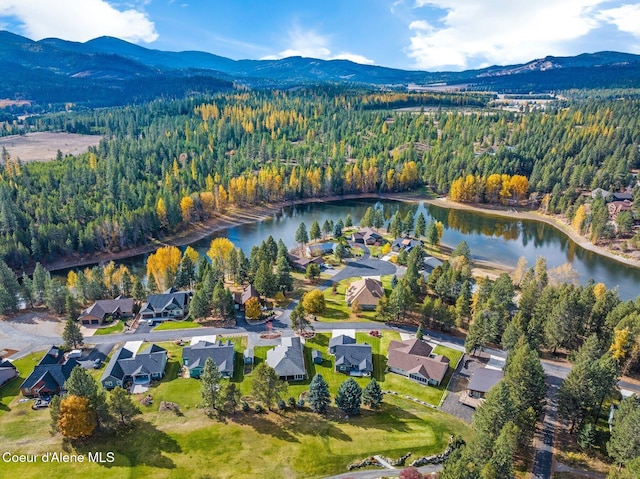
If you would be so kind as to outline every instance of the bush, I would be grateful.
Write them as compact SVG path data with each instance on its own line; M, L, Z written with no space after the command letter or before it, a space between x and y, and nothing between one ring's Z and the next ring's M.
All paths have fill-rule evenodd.
M296 402L294 397L289 397L287 401L288 405L291 409L294 409L296 406Z
M297 403L297 405L299 409L303 409L305 405L305 401L304 398L300 398Z
M255 412L258 413L263 413L265 412L265 408L260 404L256 404L255 407Z
M283 399L279 399L277 402L277 405L280 410L285 410L286 408L286 404L284 400Z
M250 408L249 404L245 401L243 401L241 406L243 411L246 412L247 412L251 409Z

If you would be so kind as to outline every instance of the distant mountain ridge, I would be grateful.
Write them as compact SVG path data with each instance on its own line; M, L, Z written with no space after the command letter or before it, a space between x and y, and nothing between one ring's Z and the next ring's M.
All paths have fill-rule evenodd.
M435 83L466 84L471 88L522 93L555 91L571 88L607 88L640 87L640 55L615 52L602 52L566 57L549 56L519 65L497 66L459 72L437 72L411 71L356 63L346 60L326 60L298 57L291 57L278 60L234 60L209 53L195 51L171 52L150 49L111 37L101 37L82 43L50 38L36 41L5 31L0 31L0 98L31 100L39 105L64 102L74 102L95 106L142 101L162 95L179 95L191 92L210 92L232 87L234 81L254 88L271 87L286 87L327 82L404 88L410 84L427 85Z

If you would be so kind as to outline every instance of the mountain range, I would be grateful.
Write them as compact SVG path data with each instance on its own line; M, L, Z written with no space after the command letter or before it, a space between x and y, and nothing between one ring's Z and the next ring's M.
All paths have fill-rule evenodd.
M567 57L547 57L519 65L499 66L459 72L438 72L410 71L355 63L345 60L326 60L298 57L291 57L278 60L235 60L204 52L192 51L172 52L149 49L111 37L102 37L81 43L52 38L36 41L5 31L0 31L0 98L31 101L32 108L53 108L57 105L72 103L88 106L108 106L143 101L162 96L177 96L192 93L207 93L230 88L237 82L252 88L283 88L327 82L404 89L409 85L463 84L468 88L516 93L542 93L573 88L619 88L640 87L640 56L626 53L604 52Z

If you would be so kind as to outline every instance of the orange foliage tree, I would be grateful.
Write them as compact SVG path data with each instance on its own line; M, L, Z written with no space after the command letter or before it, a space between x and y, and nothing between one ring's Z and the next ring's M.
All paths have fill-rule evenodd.
M74 395L70 395L64 397L60 402L58 419L57 422L58 429L64 436L72 439L76 439L90 436L96 428L96 418L95 413L89 404L88 398Z

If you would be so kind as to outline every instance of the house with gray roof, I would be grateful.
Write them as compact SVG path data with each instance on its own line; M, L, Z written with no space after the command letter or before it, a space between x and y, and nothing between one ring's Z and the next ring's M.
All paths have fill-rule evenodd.
M273 349L267 351L266 363L275 370L278 376L283 380L292 381L303 380L307 378L303 349L300 337L295 336L293 337L283 337L281 340L281 345L277 346Z
M410 339L402 341L391 341L388 348L388 357L387 366L389 371L405 376L419 383L431 385L439 385L446 375L449 365L449 359L442 355L436 355L432 353L432 347L427 343L418 339Z
M19 375L19 373L13 363L7 359L0 359L0 386L1 386Z
M335 244L331 242L326 242L328 243L323 243L315 244L307 246L306 251L307 255L311 257L319 257L324 255L331 254L334 250Z
M40 361L29 376L25 380L20 387L22 393L25 397L34 398L50 396L62 393L64 384L75 367L80 366L78 362L75 358L66 357L61 349L52 346Z
M182 365L188 369L190 377L199 379L206 361L210 357L220 373L223 377L230 378L233 376L234 368L234 345L228 340L224 343L220 341L213 343L206 341L200 341L192 345L183 347L182 352Z
M78 321L85 326L94 325L102 325L105 319L110 315L114 320L133 316L133 310L134 300L131 298L125 298L119 295L116 299L98 300L91 306L81 312Z
M141 305L140 314L141 319L146 320L153 319L151 320L162 321L170 319L181 319L187 315L190 300L193 293L192 291L178 291L172 288L161 294L157 294L149 295L146 302Z
M126 388L130 385L135 385L148 386L152 380L156 380L161 379L164 375L168 355L167 350L157 345L153 344L145 350L141 351L128 347L125 343L112 357L101 378L101 384L106 389L112 389L118 386Z
M334 355L337 345L347 345L356 343L356 339L349 335L343 334L335 335L330 339L329 344L329 353Z
M334 347L335 365L335 371L347 374L351 376L370 376L373 370L372 355L372 346L366 343L361 344L339 344Z
M504 373L501 369L483 368L478 368L473 374L467 386L467 393L469 397L477 399L484 399L488 391L495 385L504 378Z
M423 244L422 241L405 236L405 237L398 238L393 242L391 247L392 251L397 252L403 250L408 253L416 247L422 247Z

